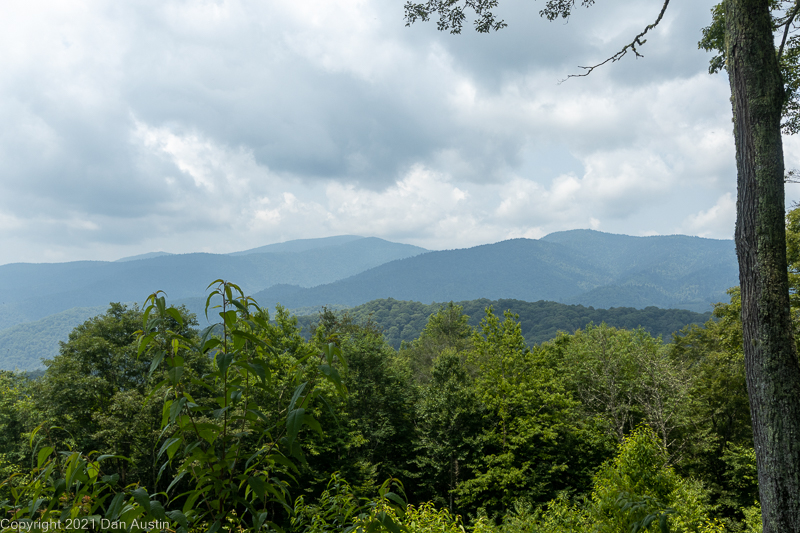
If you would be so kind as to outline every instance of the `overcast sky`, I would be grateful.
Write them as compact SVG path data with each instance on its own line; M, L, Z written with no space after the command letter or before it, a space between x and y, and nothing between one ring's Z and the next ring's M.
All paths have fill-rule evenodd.
M544 1L502 0L497 14L510 25L498 33L453 35L437 32L433 22L404 27L403 0L144 0L130 1L5 0L0 29L0 263L114 259L143 252L229 252L292 239L357 233L437 249L459 248L517 237L537 238L554 231L583 228L633 235L683 234L732 239L735 214L735 167L727 77L707 74L709 54L696 49L701 28L709 23L713 0L675 0L641 51L645 58L627 57L586 77L557 82L612 54L656 17L662 1L605 0L589 9L578 8L567 24L538 18ZM786 167L800 167L800 141L785 139ZM788 201L796 201L799 190L788 189Z

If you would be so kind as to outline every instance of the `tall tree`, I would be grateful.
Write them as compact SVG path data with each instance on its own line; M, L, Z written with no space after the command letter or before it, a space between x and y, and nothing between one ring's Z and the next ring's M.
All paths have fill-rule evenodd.
M774 44L768 0L727 0L725 6L725 37L727 68L731 87L737 160L738 184L736 243L739 261L745 365L758 467L759 488L765 532L800 531L800 371L793 336L789 306L784 215L784 171L780 122L785 95Z
M800 371L792 332L789 307L784 218L784 173L781 131L781 114L787 99L779 62L786 38L800 7L800 1L794 0L776 26L771 12L787 4L779 0L724 0L721 11L724 17L724 64L730 79L738 178L737 219L735 235L740 274L745 365L753 424L764 529L764 533L800 531ZM438 28L459 34L469 11L475 12L475 29L481 33L499 29L507 25L493 14L499 0L429 0L424 3L406 2L407 25L439 14ZM619 60L629 52L639 56L637 48L644 44L643 36L660 22L670 1L664 0L658 18L618 52L602 63L585 69L583 76L603 64ZM552 20L569 17L577 0L548 0L539 15ZM775 45L775 30L784 34L778 51ZM591 6L595 0L581 0L581 5Z

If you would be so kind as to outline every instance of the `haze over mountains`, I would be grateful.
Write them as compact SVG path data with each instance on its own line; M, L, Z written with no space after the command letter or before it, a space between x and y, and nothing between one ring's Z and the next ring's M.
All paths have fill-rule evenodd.
M323 239L309 239L266 246L232 254L193 253L189 254L145 254L114 262L90 261L39 264L17 263L0 266L0 330L21 323L35 320L76 307L107 306L109 302L141 302L155 290L164 290L171 301L194 296L202 296L211 281L222 278L235 282L245 291L251 294L277 283L288 283L303 287L310 287L348 277L386 262L427 252L424 248L377 239L352 236L342 236Z
M279 303L290 309L327 305L351 307L384 297L425 303L487 299L545 300L603 308L656 306L706 312L714 302L728 300L725 291L739 282L733 241L681 236L632 237L585 230L557 232L538 240L517 239L460 250L433 251L371 237L347 236L290 241L229 254L173 254L157 252L124 258L114 262L86 261L50 264L10 264L0 266L0 369L9 367L3 360L11 361L10 346L20 346L20 335L30 336L34 331L48 331L48 340L40 338L32 344L49 347L49 357L57 352L57 345L75 325L105 309L110 301L141 302L154 290L165 290L171 303L182 303L201 316L205 302L204 291L212 280L222 278L233 281L265 307Z
M684 236L629 237L588 230L574 230L551 234L539 240L517 239L465 249L433 252L384 264L346 279L311 288L279 284L255 294L256 300L270 306L279 303L289 308L336 304L351 306L382 298L391 298L429 303L437 301L509 298L530 301L545 300L598 307L648 307L677 308L703 312L710 310L713 303L728 299L724 291L738 283L738 272L733 241L715 240Z

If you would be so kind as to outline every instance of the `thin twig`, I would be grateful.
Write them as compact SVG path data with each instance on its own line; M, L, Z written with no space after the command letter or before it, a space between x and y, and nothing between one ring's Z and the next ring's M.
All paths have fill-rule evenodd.
M584 77L589 75L597 68L609 62L616 62L626 55L630 50L634 53L636 57L645 57L637 51L637 46L641 46L645 44L646 40L642 40L642 37L658 25L661 21L669 4L670 0L664 0L662 8L655 22L649 25L628 44L615 54L598 64L589 67L583 66L578 67L586 71L581 74L570 74L564 80L560 80L559 84L568 79L574 77Z

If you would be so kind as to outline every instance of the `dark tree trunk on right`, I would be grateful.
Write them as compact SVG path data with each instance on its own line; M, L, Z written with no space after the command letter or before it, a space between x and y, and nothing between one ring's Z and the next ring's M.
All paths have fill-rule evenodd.
M727 64L732 95L738 178L736 245L739 262L746 375L753 425L764 533L800 533L800 369L793 339L789 308L784 216L783 159L780 123L784 93L777 60L768 0L725 0Z

